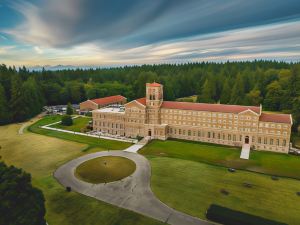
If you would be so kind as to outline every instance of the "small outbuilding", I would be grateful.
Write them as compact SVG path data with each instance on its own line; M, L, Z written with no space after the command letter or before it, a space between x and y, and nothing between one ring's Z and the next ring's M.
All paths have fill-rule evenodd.
M121 95L114 95L116 96L111 96L100 98L94 99L90 99L80 103L80 111L82 112L86 112L101 108L106 106L115 104L118 105L122 105L126 103L128 99Z

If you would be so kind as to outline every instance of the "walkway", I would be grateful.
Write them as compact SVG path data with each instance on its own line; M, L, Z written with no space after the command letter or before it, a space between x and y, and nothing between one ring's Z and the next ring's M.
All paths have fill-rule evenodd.
M169 207L156 198L150 188L151 168L147 159L141 155L129 152L130 148L125 151L108 151L89 154L73 160L60 167L55 171L54 176L64 187L69 186L75 191L83 194L120 207L131 210L146 216L174 225L207 225L211 223L175 210ZM77 166L86 161L95 158L102 156L122 156L134 161L136 164L136 171L130 176L118 181L105 184L92 184L84 182L76 178L74 174L74 171Z
M243 144L240 157L242 159L247 159L247 160L249 159L250 151L250 145L248 144Z
M124 150L124 151L129 152L136 153L147 144L149 140L148 137L145 137L137 143L131 146Z
M119 141L124 142L133 143L137 143L137 140L135 139L123 138L119 138L111 137L100 135L96 135L84 133L72 131L50 127L56 124L61 123L59 120L58 122L56 122L42 126L41 127L41 128L51 130L62 132L69 133L77 135L87 136L97 138L111 140ZM72 117L72 119L75 119L79 117L80 116L74 116L76 117Z

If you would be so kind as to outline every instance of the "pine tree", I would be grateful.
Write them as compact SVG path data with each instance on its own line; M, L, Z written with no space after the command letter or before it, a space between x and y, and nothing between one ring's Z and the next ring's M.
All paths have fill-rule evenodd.
M223 86L221 94L220 103L225 104L229 103L231 95L231 89L229 85L229 81L230 80L226 79Z
M19 75L15 75L12 77L11 84L11 90L10 109L12 117L12 120L18 122L25 120L27 118L26 115L26 110L27 108L24 101L22 90L22 83L21 79Z
M9 116L10 114L8 107L7 99L6 98L5 91L2 85L0 83L0 125L2 125L8 123L10 120Z
M236 81L233 87L231 94L230 103L233 104L243 104L244 96L245 93L244 88L244 81L241 75L242 74L238 74L236 80Z
M72 115L73 113L73 109L71 103L69 102L67 106L66 114L68 115Z
M200 95L197 100L198 102L209 103L213 103L214 101L214 96L215 92L214 92L215 90L213 86L212 82L211 82L207 79L206 79L202 87L202 91Z

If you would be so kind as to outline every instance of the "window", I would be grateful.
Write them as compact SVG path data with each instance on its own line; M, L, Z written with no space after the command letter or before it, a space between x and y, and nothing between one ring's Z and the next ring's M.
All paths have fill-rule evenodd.
M231 140L231 134L228 135L228 140Z
M181 135L181 129L179 129L179 135Z
M276 140L276 145L279 146L279 139Z
M273 145L273 139L270 139L270 145Z
M282 146L286 146L286 139L283 139Z
M208 137L209 139L211 135L209 131L208 133Z
M233 141L236 141L236 135L233 135Z
M267 144L267 138L264 138L264 144Z
M218 133L218 139L220 139L220 133Z
M188 130L188 136L191 136L191 132L192 131Z
M260 145L261 141L261 137L258 137L258 142Z
M198 135L200 138L201 134L201 131L198 131Z

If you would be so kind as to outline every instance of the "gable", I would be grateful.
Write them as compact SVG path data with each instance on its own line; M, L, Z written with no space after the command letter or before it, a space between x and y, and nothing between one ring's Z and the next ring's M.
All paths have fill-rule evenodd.
M125 105L125 109L130 108L136 108L144 110L145 108L145 106L135 100L134 100L126 104Z
M255 115L256 116L260 116L258 114L250 109L246 109L248 110L243 111L237 114L241 115L245 115L254 116Z

